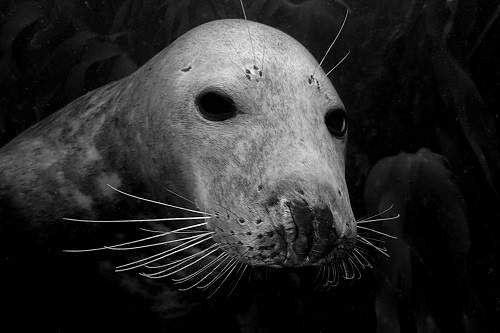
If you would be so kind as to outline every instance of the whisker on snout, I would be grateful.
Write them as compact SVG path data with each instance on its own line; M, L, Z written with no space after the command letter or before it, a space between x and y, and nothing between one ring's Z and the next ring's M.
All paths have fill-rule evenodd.
M400 217L400 214L396 214L395 216L391 216L386 218L379 218L393 208L393 204L391 206L381 212L373 214L370 214L367 216L358 220L357 223L357 228L363 230L367 232L372 233L386 237L392 239L396 239L398 238L387 233L383 232L365 226L361 226L358 224L362 224L376 222L384 222L396 220ZM386 256L390 257L385 247L378 246L374 244L375 242L384 243L385 241L370 237L364 234L362 235L358 234L357 238L360 244L368 245L369 247L374 249ZM360 255L359 251L357 255Z
M177 230L171 231L171 233L180 234L189 234L200 233L204 233L208 231L204 230L192 230L180 231L178 228ZM156 230L144 228L138 228L141 230L146 232L155 233L165 233L165 232L160 230ZM205 225L207 224L203 224L201 225Z
M142 272L139 274L149 278L155 278L155 279L168 277L188 268L191 266L196 264L205 258L211 255L216 252L219 248L217 244L214 244L209 247L185 258L173 261L166 264L158 265L145 265L146 268L151 269L160 269L162 270L152 273L144 273ZM201 255L202 257L196 258Z
M315 289L328 290L338 285L341 279L346 280L361 279L362 275L361 269L367 267L372 268L372 266L364 256L357 251L352 253L346 252L346 257L329 264L320 266L314 281L316 285Z
M133 262L118 266L115 270L116 272L130 270L145 266L154 262L160 261L182 251L185 251L195 246L212 239L211 233L210 235L209 233L200 235L195 238L191 239L184 243L151 256L141 259L137 260Z
M358 229L367 230L374 233L387 237L393 239L397 239L397 237L390 235L386 233L381 232L371 228L361 226L357 226Z
M71 250L63 250L63 252L77 253L107 250L118 251L131 251L141 249L165 246L166 250L145 257L116 267L115 272L121 272L142 269L150 270L139 272L139 275L153 279L157 279L171 277L177 274L186 274L181 278L172 278L173 282L178 285L178 289L182 291L194 288L206 291L213 288L209 298L216 294L232 276L233 280L229 286L229 295L234 291L245 272L248 266L231 257L228 253L222 250L221 245L215 242L212 237L215 232L206 230L207 222L202 222L168 231L158 230L141 227L140 230L148 232L149 236L126 242L94 248ZM118 189L108 184L110 188L119 193L135 199L173 208L192 213L203 214L204 216L144 219L99 220L64 218L64 220L75 222L96 223L136 223L207 220L218 215L213 215L203 211L185 208L133 195ZM191 203L196 204L190 200L176 193L166 189L169 192ZM199 246L207 242L215 243L208 246ZM192 254L186 255L187 251L196 252ZM168 237L162 241L161 237Z
M366 257L365 259L365 255L369 257L373 262L373 258L367 254L363 254L362 252L364 252L357 247L356 246L351 254L360 264L361 264L362 268L368 267L369 268L373 268L373 267L370 262Z
M190 236L188 237L170 240L151 244L142 245L130 247L115 247L117 246L111 247L105 247L106 249L117 250L133 250L157 246L181 242L198 239L203 237L206 235L210 235L214 233L212 232L208 232L201 235Z
M369 215L356 221L358 230L365 231L361 234L357 233L357 243L351 251L343 251L345 256L337 260L333 263L326 264L319 267L314 281L317 289L329 289L337 286L341 279L347 280L360 279L362 275L362 269L367 268L373 268L372 263L376 260L368 253L368 249L374 249L385 256L390 257L385 247L375 244L385 244L385 241L374 237L367 236L366 233L372 233L392 239L397 239L397 237L391 235L365 226L360 226L360 224L375 222L383 222L395 220L399 218L399 214L384 219L379 217L394 207L392 206L381 212ZM362 248L367 246L367 249Z
M105 250L114 250L133 249L156 246L159 245L166 244L165 242L161 243L157 243L127 248L123 248L126 246L139 243L153 239L173 234L182 232L186 230L204 226L207 224L205 223L202 223L194 225L180 228L176 230L172 231L165 232L161 231L157 231L156 235L143 238L136 240L118 244L96 248L85 249L71 250L63 250L63 252L70 252L74 253L83 252L87 252ZM211 234L214 232L203 231L202 234Z
M209 263L205 265L201 268L187 276L182 278L173 278L174 283L178 284L186 282L196 277L212 267L212 266L217 265L211 269L210 272L200 279L196 281L191 285L185 288L179 288L179 290L183 291L191 289L197 286L210 276L211 274L215 272L217 268L225 262L230 259L229 255L225 252L223 252L214 259Z
M109 184L106 185L117 192L132 198L147 202L148 202L164 206L181 210L189 212L203 214L211 216L213 216L214 215L202 211L190 209L183 207L173 205L157 201L133 195L118 189Z
M184 291L195 288L206 291L210 289L212 293L207 297L212 297L225 285L229 287L229 295L233 292L247 269L248 265L239 261L228 253L221 245L214 241L213 236L216 231L206 231L207 220L218 216L203 211L181 207L133 195L108 185L114 191L132 198L192 213L203 214L202 216L145 219L99 220L64 218L68 221L91 223L105 223L109 222L124 223L187 221L203 220L203 222L166 231L150 229L141 226L140 230L148 232L148 236L135 240L112 245L80 250L63 250L67 252L86 252L107 250L118 251L129 251L164 246L166 250L117 266L115 272L121 272L142 269L146 270L138 273L142 276L153 279L157 279L170 277L179 290ZM316 276L317 288L324 289L329 289L337 286L340 280L347 280L360 279L364 268L372 268L373 259L368 253L368 249L374 249L389 258L386 247L375 244L386 242L363 234L357 234L357 243L352 250L342 250L341 255L333 262L320 266ZM367 233L372 233L392 239L397 239L394 236L359 224L396 220L400 215L384 218L379 217L390 210L392 206L382 212L370 215L357 221L357 228ZM174 193L181 198L192 203L192 201ZM202 245L208 242L213 242L208 245ZM184 277L174 277L179 274ZM228 283L232 277L233 281Z
M357 220L357 223L366 223L371 221L375 221L374 218L380 216L384 214L393 208L393 204L386 209L381 212L370 214L367 215ZM394 217L387 218L390 219L394 219L399 217L399 214L398 214ZM385 220L387 219L383 219L381 220Z
M130 223L145 222L163 222L170 221L193 220L204 220L212 218L208 216L204 216L202 217L189 217L169 218L165 218L143 219L136 219L114 220L99 220L81 219L67 218L63 218L64 220L76 222L95 223L127 223L132 222Z
M387 257L391 257L390 256L387 252L387 249L374 245L374 244L358 234L358 240L362 243L370 246Z

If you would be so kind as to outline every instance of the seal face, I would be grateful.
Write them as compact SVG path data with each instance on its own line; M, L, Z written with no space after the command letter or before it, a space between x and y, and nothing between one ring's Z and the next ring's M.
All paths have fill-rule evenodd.
M256 266L291 267L333 264L353 248L356 237L356 227L344 178L347 125L344 107L333 86L308 51L288 35L262 24L238 20L222 20L205 24L186 33L130 76L85 95L16 138L0 151L0 197L4 206L15 211L16 222L28 223L31 230L44 230L50 225L48 240L54 248L72 247L65 240L73 224L62 217L102 219L125 217L179 216L179 212L167 208L161 212L133 204L106 184L146 197L169 203L187 204L165 188L192 201L210 216L206 224L211 240L231 258L243 264ZM193 225L193 221L155 224L155 228L172 229Z
M182 55L177 59L183 59L172 72L177 73L171 82L180 94L174 99L185 102L178 110L189 110L188 114L183 115L187 133L186 148L182 157L191 169L195 198L209 212L215 215L208 223L208 228L214 231L214 239L224 250L240 261L250 265L291 266L319 265L331 263L345 248L352 248L357 233L344 179L344 159L347 127L344 108L334 88L326 78L318 80L311 76L315 71L320 79L324 76L313 57L297 42L279 31L257 23L243 21L228 20L216 25L209 24L195 29L176 42L176 48L183 50L193 43L200 45L208 40L225 47L221 48L204 47L197 57Z

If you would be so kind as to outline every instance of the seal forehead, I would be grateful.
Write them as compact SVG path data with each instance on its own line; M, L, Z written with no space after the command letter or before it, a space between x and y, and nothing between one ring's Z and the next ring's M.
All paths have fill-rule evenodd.
M284 59L290 55L290 52L297 51L306 55L310 55L307 51L300 43L290 36L279 30L257 22L234 19L228 19L215 22L210 22L192 30L187 36L190 38L197 39L199 42L207 39L212 42L217 44L230 42L234 48L252 50L254 48L253 52L260 52L259 48L268 47L267 51L276 56L280 55ZM315 59L311 57L312 62Z
M210 22L193 29L174 42L169 48L168 65L170 72L177 73L174 87L181 91L195 93L208 86L215 87L220 86L226 89L235 86L237 90L244 91L245 85L255 98L259 92L276 96L301 96L305 99L313 99L322 104L337 105L343 105L334 88L313 56L297 41L288 35L278 30L260 23L235 19L229 19ZM196 83L188 75L197 75ZM242 79L249 79L242 83ZM188 83L183 82L188 78Z

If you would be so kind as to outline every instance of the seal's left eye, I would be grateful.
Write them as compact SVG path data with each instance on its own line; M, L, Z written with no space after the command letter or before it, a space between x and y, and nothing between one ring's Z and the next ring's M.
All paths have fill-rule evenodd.
M337 109L332 109L327 112L325 116L325 123L329 131L333 136L338 137L342 137L346 134L347 130L347 116L345 110L340 108L335 108Z
M212 121L223 121L232 117L236 114L236 107L234 101L227 95L223 93L214 91L206 91L199 95L196 100L196 104L201 115L205 118Z

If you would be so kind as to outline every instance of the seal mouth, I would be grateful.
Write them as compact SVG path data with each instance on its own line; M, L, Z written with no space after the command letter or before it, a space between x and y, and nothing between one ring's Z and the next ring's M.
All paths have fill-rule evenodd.
M348 253L352 252L355 246L355 240L350 238L344 238L342 239L337 239L331 246L325 247L321 245L317 246L317 248L323 247L323 249L311 249L308 256L302 257L293 249L294 245L289 246L287 253L287 256L284 262L277 266L282 267L293 267L316 266L320 266L333 263L344 260L348 257ZM325 241L321 240L316 243L326 243Z
M269 215L265 222L260 218L256 219L254 226L248 219L235 220L231 218L219 220L223 216L217 215L213 224L214 239L228 254L240 262L251 266L290 267L319 266L333 264L346 258L354 251L357 237L354 223L346 223L336 211L332 211L327 204L310 205L306 200L299 198L291 200L284 198L274 201L267 209Z
M350 252L354 249L355 243L355 237L350 237L349 232L340 226L339 221L336 221L329 207L325 206L311 206L304 200L282 200L281 206L284 207L284 216L288 219L282 223L288 226L288 228L281 228L278 232L285 240L286 256L284 260L279 266L288 267L296 267L322 265L327 263L331 263L344 258L346 253Z

